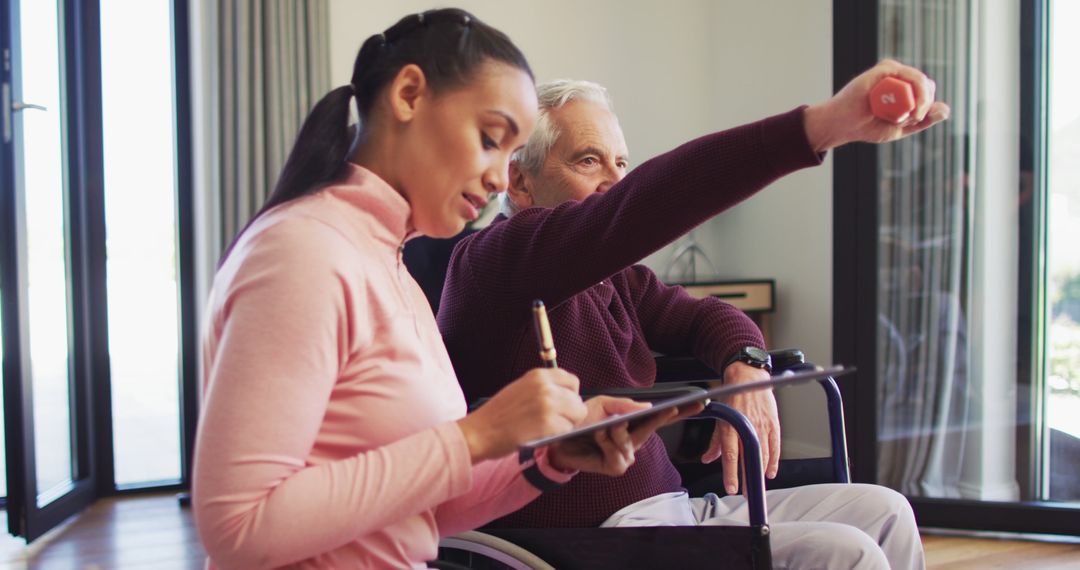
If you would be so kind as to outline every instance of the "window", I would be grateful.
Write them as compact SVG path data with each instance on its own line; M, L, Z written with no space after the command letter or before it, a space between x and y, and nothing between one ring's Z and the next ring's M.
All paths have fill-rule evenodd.
M1068 124L1077 114L1054 118L1055 112L1078 96L1067 91L1068 39L1060 32L1076 22L1059 1L1014 3L926 0L835 1L836 84L887 56L924 69L937 83L939 95L954 108L950 121L930 131L892 145L847 147L835 153L835 220L858 220L835 226L835 360L858 363L861 379L846 386L855 480L885 484L909 496L922 525L1043 533L1068 533L1077 514L1076 466L1080 453L1069 422L1080 410L1071 379L1073 346L1069 276L1076 266L1070 247L1076 243L1076 225L1066 201L1078 193L1067 172L1076 161L1054 159L1069 154Z
M102 86L105 209L110 370L116 483L121 486L136 486L158 481L178 482L181 477L179 322L179 287L177 257L177 230L174 104L170 2L161 0L101 0Z
M1080 37L1073 31L1080 23L1080 2L1055 0L1049 6L1051 16L1048 62L1049 103L1047 165L1048 196L1046 241L1047 275L1045 299L1046 435L1048 463L1042 491L1050 499L1056 501L1080 501L1080 475L1075 467L1080 464L1080 251L1076 246L1080 240L1080 110L1074 102L1080 101L1080 75L1076 74L1075 63L1080 60Z

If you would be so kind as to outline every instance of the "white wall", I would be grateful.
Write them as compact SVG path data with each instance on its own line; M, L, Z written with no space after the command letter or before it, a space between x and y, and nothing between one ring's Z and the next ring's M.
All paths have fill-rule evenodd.
M714 262L723 264L725 277L774 277L777 282L777 310L771 317L773 348L798 347L805 351L809 360L821 364L832 363L832 165L828 159L823 166L787 176L736 208L719 215L695 234ZM721 129L825 99L832 93L832 48L831 1L771 0L762 2L718 1L712 18L714 41L707 67L722 72L713 74L713 92L719 94L714 127ZM828 453L828 427L823 414L825 399L816 384L787 389L778 393L785 432L783 451L785 456L816 456Z
M748 122L828 97L831 91L831 2L827 0L772 0L755 3L737 0L668 0L663 2L614 0L525 2L501 0L460 0L454 3L507 33L527 55L539 82L562 77L589 79L605 85L612 94L635 164L699 135ZM733 210L716 217L694 233L698 241L724 278L776 278L778 312L772 316L773 347L801 347L813 362L831 362L831 238L831 162L823 166L789 176ZM348 83L357 49L367 36L378 33L408 13L446 5L426 0L373 1L331 0L331 75L335 86ZM824 400L813 385L780 393L786 432L800 435L799 439L785 437L785 449L795 455L819 452L828 442L822 417ZM659 273L671 257L670 247L646 260Z

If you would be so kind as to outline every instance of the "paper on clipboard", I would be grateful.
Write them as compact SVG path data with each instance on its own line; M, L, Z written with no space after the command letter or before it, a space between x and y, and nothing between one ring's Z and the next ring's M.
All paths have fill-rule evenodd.
M777 387L844 375L855 371L854 367L836 365L819 370L811 370L792 373L788 372L777 375L767 380L717 387L698 393L687 394L656 402L649 408L611 416L597 422L559 434L534 440L524 443L519 447L535 449L560 441L579 437L620 423L639 421L665 410L697 402L703 401L707 404L709 400L737 393Z

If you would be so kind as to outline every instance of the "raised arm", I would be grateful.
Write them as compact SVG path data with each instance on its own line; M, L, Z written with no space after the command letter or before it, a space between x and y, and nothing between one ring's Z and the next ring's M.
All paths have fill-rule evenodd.
M498 279L501 286L489 293L502 297L494 301L525 306L532 298L541 298L553 306L645 257L704 221L738 203L790 172L820 163L821 156L810 148L803 125L803 108L697 139L641 164L607 192L595 194L582 201L570 201L551 209L530 208L463 240L454 251L448 273L448 288L474 287L474 279Z
M825 102L700 138L642 164L606 192L593 195L583 201L565 203L552 209L527 209L506 222L496 224L459 244L450 266L451 284L475 288L476 273L489 271L506 285L492 292L499 302L523 303L539 296L552 306L619 271L677 238L688 230L754 194L778 178L803 167L818 164L824 151L855 141L882 143L909 136L949 117L949 106L935 100L935 83L918 70L887 59L852 80L839 92ZM912 84L916 109L900 123L890 123L873 117L868 98L874 84L886 77L896 77Z

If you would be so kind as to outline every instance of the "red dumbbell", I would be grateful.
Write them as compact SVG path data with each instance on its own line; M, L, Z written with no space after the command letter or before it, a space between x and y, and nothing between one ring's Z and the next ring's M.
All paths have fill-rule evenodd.
M915 108L915 99L912 87L908 82L894 77L886 77L878 82L871 90L869 96L872 113L879 119L892 123L898 123L906 118Z

